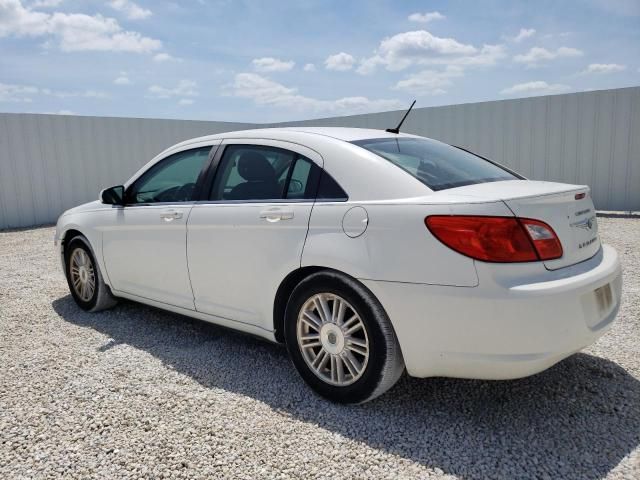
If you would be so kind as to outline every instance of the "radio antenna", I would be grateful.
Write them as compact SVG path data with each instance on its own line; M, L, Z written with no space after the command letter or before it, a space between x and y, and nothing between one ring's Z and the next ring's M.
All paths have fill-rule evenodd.
M404 122L407 117L411 111L416 102L416 100L414 100L409 108L399 123L396 128L390 128L386 129L386 132L397 134L401 133L400 132L400 129Z

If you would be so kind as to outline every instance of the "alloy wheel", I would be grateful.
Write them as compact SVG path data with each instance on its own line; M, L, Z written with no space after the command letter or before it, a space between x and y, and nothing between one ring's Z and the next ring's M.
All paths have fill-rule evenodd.
M70 268L71 282L75 292L80 299L85 302L90 301L93 296L95 291L96 281L95 272L92 260L84 249L80 248L75 248L70 257Z
M303 305L298 316L296 330L298 345L305 361L315 375L325 382L337 386L346 386L355 382L364 374L369 358L369 338L364 324L359 314L343 297L330 293L318 293L309 298Z

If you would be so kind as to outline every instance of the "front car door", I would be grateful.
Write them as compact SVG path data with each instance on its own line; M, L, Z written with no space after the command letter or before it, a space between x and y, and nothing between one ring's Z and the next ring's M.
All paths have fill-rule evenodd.
M200 312L272 330L273 299L280 282L288 273L299 267L309 221L322 168L322 158L318 153L303 146L280 141L260 140L224 140L213 161L215 175L206 201L198 202L192 210L188 224L188 262L196 309Z
M166 304L194 310L193 294L191 290L186 259L186 226L189 214L204 176L202 173L207 166L212 145L184 150L169 155L152 166L128 187L125 194L126 205L113 210L114 217L103 233L103 253L108 277L115 294L123 293Z

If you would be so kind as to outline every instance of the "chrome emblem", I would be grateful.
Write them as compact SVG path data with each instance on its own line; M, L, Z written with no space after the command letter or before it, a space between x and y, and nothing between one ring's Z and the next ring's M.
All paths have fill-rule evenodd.
M571 224L573 227L580 228L586 230L590 230L593 228L596 219L595 216L593 216Z

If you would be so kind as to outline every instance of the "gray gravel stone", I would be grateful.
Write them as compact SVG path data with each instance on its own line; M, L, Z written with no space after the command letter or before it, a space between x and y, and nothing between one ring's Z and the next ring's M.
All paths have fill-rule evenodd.
M53 228L0 232L0 478L278 478L471 478L640 479L640 219L600 218L602 238L617 248L624 261L624 302L615 327L594 346L539 375L520 380L503 382L403 378L388 394L363 406L336 406L317 397L302 383L288 360L285 349L207 324L126 301L109 312L85 314L73 304L52 248Z

